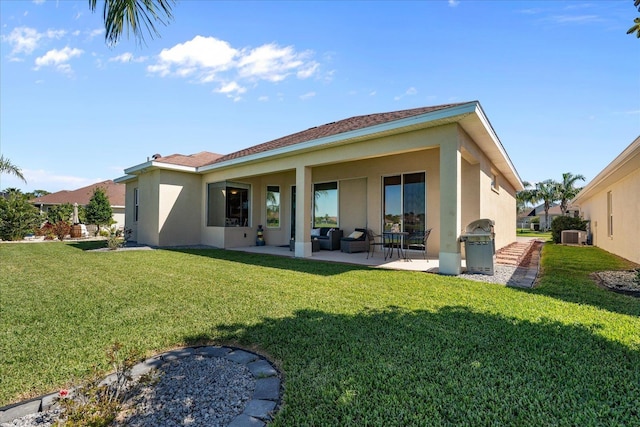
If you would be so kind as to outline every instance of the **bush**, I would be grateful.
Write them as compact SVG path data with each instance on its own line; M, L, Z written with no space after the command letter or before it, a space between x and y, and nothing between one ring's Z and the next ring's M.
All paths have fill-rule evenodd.
M579 218L564 216L559 216L554 218L551 225L552 236L553 242L557 244L561 242L561 237L562 231L567 230L586 230L587 222Z
M55 236L55 234L53 230L53 224L47 221L38 229L35 231L36 236L44 236L46 241L47 240L53 240Z
M28 234L33 233L37 228L41 222L41 218L38 209L29 203L27 199L24 195L17 193L12 193L6 199L0 196L0 239L5 240L21 240Z
M63 241L66 236L70 234L71 230L71 227L69 223L65 221L57 221L52 227L53 234L59 239L57 240Z

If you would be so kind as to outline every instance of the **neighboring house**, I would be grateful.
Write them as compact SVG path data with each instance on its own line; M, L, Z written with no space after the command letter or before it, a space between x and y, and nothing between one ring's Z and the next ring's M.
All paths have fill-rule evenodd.
M544 210L544 203L534 207L518 216L517 226L521 228L530 228L532 219L538 216L541 229L544 229L545 227L547 217ZM547 214L548 216L548 227L551 227L552 221L557 217L562 215L561 209L559 204L553 203L550 207Z
M126 185L116 183L112 180L108 180L70 191L64 190L49 194L30 200L30 203L40 208L40 212L48 212L48 207L68 203L72 205L76 203L80 206L86 206L93 195L96 188L103 188L109 200L113 211L114 226L119 228L124 227L125 221L125 193Z
M346 236L356 228L367 227L378 233L395 224L405 231L432 230L428 243L428 253L438 253L440 273L458 275L461 271L461 234L467 224L481 217L495 220L496 249L515 241L516 192L523 189L521 180L479 103L475 101L353 117L316 127L223 156L205 152L189 156L158 156L125 170L126 175L115 180L126 185L126 227L132 229L132 239L142 244L165 246L201 244L227 248L255 245L257 226L264 225L264 237L268 245L288 245L294 237L295 257L312 257L311 229L337 223Z
M578 207L582 218L589 221L593 244L605 250L634 262L640 263L640 137L638 137L617 157L596 176L589 184L584 187L572 201L572 207Z

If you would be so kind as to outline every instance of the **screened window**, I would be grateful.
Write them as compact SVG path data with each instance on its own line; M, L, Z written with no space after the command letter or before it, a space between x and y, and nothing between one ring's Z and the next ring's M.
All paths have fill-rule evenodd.
M392 229L411 233L424 232L426 228L426 195L425 172L415 173L384 177L383 181L384 217L384 231L391 231Z
M326 183L314 184L314 217L313 226L314 228L325 227L338 227L339 222L338 213L338 182L330 182Z
M612 193L610 190L607 194L607 225L608 229L607 232L609 237L613 236L613 212Z
M139 208L139 195L138 188L134 188L134 221L138 222Z
M207 226L211 226L228 227L249 226L249 185L230 182L220 182L208 184L208 195Z
M266 220L267 228L280 228L280 186L267 186L266 199L266 208L267 218Z

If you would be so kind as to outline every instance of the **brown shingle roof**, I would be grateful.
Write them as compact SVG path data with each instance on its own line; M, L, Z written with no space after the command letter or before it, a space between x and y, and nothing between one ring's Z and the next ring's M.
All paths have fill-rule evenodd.
M193 167L197 167L212 163L219 158L223 156L222 155L205 151L190 155L174 154L164 157L157 157L153 160L158 162L183 166Z
M125 206L125 193L126 185L116 183L112 180L108 180L70 191L66 190L53 193L33 199L29 202L36 205L42 204L47 205L57 205L66 203L84 205L88 204L96 188L100 187L104 189L112 206Z
M428 107L424 107L398 111L357 116L315 127L306 130L225 155L218 158L208 164L217 163L264 152L322 138L369 127L423 114L453 107L466 104L468 103L455 103Z

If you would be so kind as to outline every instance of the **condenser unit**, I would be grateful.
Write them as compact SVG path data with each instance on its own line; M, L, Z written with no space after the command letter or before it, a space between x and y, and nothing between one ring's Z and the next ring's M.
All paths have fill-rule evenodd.
M587 236L586 231L580 230L563 230L561 233L561 244L573 244L582 245L586 244Z

